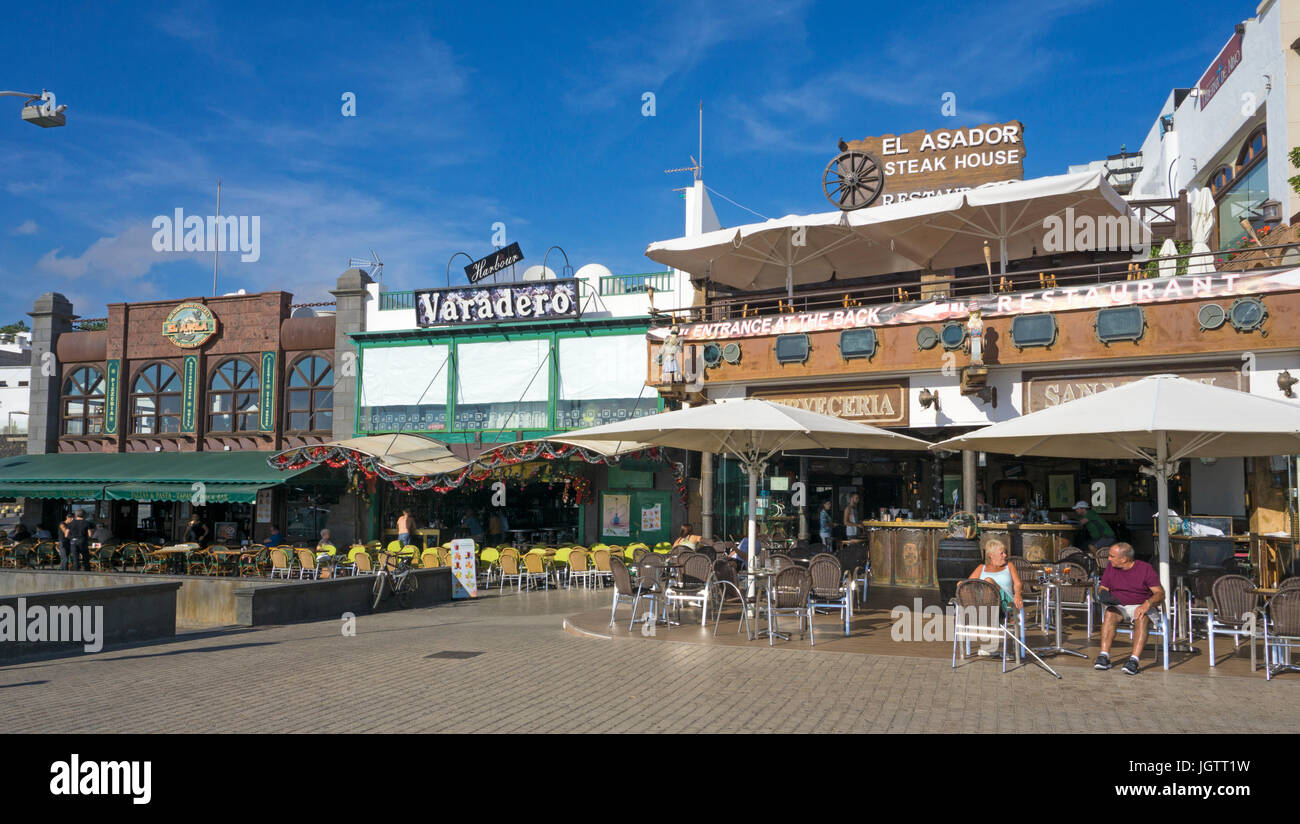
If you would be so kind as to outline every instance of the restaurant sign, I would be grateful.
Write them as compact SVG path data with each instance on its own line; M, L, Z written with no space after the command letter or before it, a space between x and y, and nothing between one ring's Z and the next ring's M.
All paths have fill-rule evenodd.
M107 359L106 364L104 422L104 434L112 435L117 433L119 404L121 359Z
M1268 273L1225 273L1113 282L1087 286L1048 289L1014 294L989 295L953 301L905 302L866 307L748 318L739 320L681 325L680 338L690 341L713 341L925 323L939 323L950 320L965 321L976 306L985 318L1077 310L1098 309L1131 305L1148 305L1200 299L1221 300L1243 296L1300 290L1300 268ZM651 337L661 341L668 335L668 327L659 327L649 331Z
M522 260L523 256L519 244L515 242L463 268L470 283L476 283Z
M1133 382L1153 374L1168 374L1174 370L1161 369L1148 372L1117 374L1113 372L1073 373L1025 377L1024 384L1025 413L1035 412ZM1239 366L1226 366L1193 370L1180 370L1173 373L1180 377L1213 386L1249 392L1249 378Z
M1200 109L1204 109L1226 80L1241 63L1243 36L1239 31L1231 38L1205 72L1198 85Z
M197 390L198 374L198 355L188 355L183 358L182 371L182 397L180 429L184 433L192 433L196 431Z
M211 310L204 304L193 302L187 302L179 305L170 312L163 324L162 335L180 348L196 348L202 345L217 332L217 320Z
M276 383L276 351L266 351L261 354L261 358L259 402L259 431L268 432L274 430L275 387Z
M815 391L776 389L754 391L751 396L793 407L851 421L881 426L908 426L909 410L907 400L908 381L840 386Z
M880 159L886 187L875 205L880 205L968 190L980 184L1023 178L1024 142L1024 125L1017 120L1004 123L928 131L920 130L901 135L887 135L848 142L848 149L870 152Z
M417 324L421 327L497 322L511 320L547 320L578 317L579 312L577 279L561 279L494 286L423 290L415 292Z

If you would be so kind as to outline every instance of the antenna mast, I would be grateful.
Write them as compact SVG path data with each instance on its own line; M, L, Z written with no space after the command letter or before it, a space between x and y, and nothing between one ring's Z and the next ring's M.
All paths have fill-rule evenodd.
M696 161L697 167L694 178L698 180L702 178L702 156L702 140L703 118L702 113L703 109L702 104L702 99L699 102L699 129L698 152L697 157L700 158Z
M217 297L217 280L219 256L219 248L220 244L216 242L216 238L213 239L214 253L213 290L213 297ZM219 234L221 230L220 213L221 180L219 177L218 184L216 215L216 223L217 231Z

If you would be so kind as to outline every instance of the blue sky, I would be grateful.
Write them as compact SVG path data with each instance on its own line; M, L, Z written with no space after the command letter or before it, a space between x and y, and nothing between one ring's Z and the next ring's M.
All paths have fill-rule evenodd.
M487 254L496 221L534 264L552 243L562 246L574 266L597 261L619 273L658 270L642 253L649 242L682 234L684 174L664 175L696 153L697 101L705 105L704 170L709 187L768 217L826 210L819 179L839 140L955 125L939 113L942 93L957 94L957 126L1020 118L1026 125L1026 176L1063 173L1067 166L1139 145L1171 87L1192 85L1256 3L1224 0L1126 3L1064 1L965 3L690 2L681 4L321 3L10 4L0 36L0 89L55 92L69 106L67 127L41 130L21 122L17 98L0 98L0 323L20 318L43 291L62 291L84 317L102 317L108 302L178 298L211 294L212 253L155 252L152 222L157 215L215 213L216 178L223 178L222 214L261 217L260 260L222 254L219 291L286 289L299 301L322 300L350 259L378 251L390 289L441 285L453 253ZM724 226L758 219L715 195L713 203ZM356 117L342 116L344 92L356 94ZM656 94L655 117L642 116L642 94Z

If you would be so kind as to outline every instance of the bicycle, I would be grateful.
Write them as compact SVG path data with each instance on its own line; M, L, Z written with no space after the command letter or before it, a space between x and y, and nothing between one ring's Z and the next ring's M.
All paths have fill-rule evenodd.
M372 610L378 610L380 604L387 594L393 595L402 608L408 608L413 594L418 590L418 580L414 577L411 559L403 558L397 560L395 566L391 556L376 573L373 594Z

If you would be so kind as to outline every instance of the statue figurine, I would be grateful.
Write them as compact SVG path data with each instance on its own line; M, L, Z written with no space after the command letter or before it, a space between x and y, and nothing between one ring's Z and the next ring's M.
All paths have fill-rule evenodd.
M970 362L973 365L983 365L982 349L984 326L979 305L972 305L966 327L969 336Z
M679 336L679 328L674 325L664 343L661 352L661 362L663 374L667 382L673 382L681 380L680 356L682 350L682 346Z

